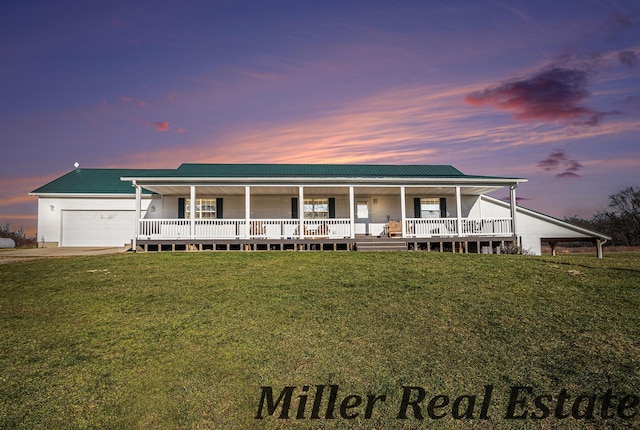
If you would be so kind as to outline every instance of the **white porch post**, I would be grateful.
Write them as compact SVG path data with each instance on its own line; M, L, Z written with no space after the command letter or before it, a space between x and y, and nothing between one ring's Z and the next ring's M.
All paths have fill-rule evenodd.
M516 185L512 185L510 188L510 204L511 218L512 232L514 236L517 236L516 225L516 193L517 183Z
M195 185L191 185L190 188L190 238L193 239L195 238L195 224L196 202L196 189Z
M406 205L405 186L400 186L400 190L401 210L401 233L403 238L406 237Z
M137 247L137 239L140 233L141 204L141 188L134 181L135 193L135 200L136 198L135 207L135 223L134 236L132 244L132 251L136 253Z
M607 240L606 238L604 241L601 239L597 239L596 242L596 246L597 258L603 258L603 251L602 247L603 245Z
M299 194L298 201L299 209L298 207L299 217L299 235L300 239L304 239L304 195L303 186L299 186Z
M458 236L462 236L462 219L461 214L462 216L461 209L461 191L460 186L456 186L455 190L456 194L456 208L457 226L457 230Z
M349 192L350 222L350 238L353 239L355 238L355 207L354 188L353 186L349 186Z
M245 234L245 238L248 239L250 238L251 229L250 228L251 209L250 206L250 186L245 186L245 223L246 227Z

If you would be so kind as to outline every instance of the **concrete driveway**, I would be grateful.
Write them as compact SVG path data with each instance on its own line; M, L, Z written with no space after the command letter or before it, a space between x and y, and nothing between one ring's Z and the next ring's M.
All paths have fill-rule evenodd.
M102 248L98 247L68 247L60 248L53 247L49 248L39 248L17 249L4 249L0 250L0 263L6 263L14 261L24 260L38 258L43 258L69 256L90 255L102 255L122 253L125 252L125 248L119 247Z

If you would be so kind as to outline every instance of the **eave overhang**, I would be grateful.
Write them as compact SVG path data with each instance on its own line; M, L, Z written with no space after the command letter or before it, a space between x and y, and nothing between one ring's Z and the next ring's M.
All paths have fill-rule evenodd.
M123 198L127 199L131 198L135 198L135 192L132 187L132 193L37 193L31 192L27 194L30 196L35 196L45 198ZM145 193L141 195L144 198L151 198L153 194L151 193Z
M454 177L448 178L439 177L429 178L398 177L376 178L365 177L361 178L334 177L330 178L324 177L299 177L295 178L287 177L278 178L268 177L250 177L238 178L232 177L228 178L194 177L171 178L161 177L154 178L144 177L121 177L121 181L128 181L147 188L152 185L165 186L192 185L200 186L213 185L235 185L248 186L255 185L274 186L279 185L284 186L293 185L300 186L333 185L337 186L368 185L387 185L391 186L414 185L437 185L460 186L473 185L496 186L501 187L526 182L528 179L515 178Z
M469 177L460 177L230 177L226 178L214 177L121 177L121 181L128 181L145 189L160 194L189 194L189 186L195 186L203 192L220 192L219 188L232 187L243 187L247 186L260 188L275 187L297 187L301 186L311 188L334 187L384 188L404 186L408 188L429 188L448 187L452 188L456 186L464 187L466 192L472 194L481 194L491 192L507 186L514 186L528 180L520 178Z

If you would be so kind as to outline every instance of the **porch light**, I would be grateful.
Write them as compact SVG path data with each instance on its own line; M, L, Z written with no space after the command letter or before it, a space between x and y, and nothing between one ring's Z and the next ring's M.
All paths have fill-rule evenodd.
M55 206L54 205L50 205L50 209L52 212L55 211Z

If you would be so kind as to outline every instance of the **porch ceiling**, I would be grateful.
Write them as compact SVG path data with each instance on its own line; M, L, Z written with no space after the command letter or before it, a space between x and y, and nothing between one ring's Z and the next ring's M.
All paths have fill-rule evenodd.
M244 195L245 190L244 186L202 185L196 185L196 194L202 196ZM436 196L455 195L455 186L405 186L406 195ZM298 195L298 186L252 185L250 191L251 195ZM304 185L304 195L349 195L349 186L332 186L316 185ZM190 185L164 185L146 184L143 188L161 195L167 195L190 196ZM397 186L354 186L355 195L399 195L401 189ZM504 186L479 185L475 186L461 186L462 195L476 195L485 194L506 187Z

